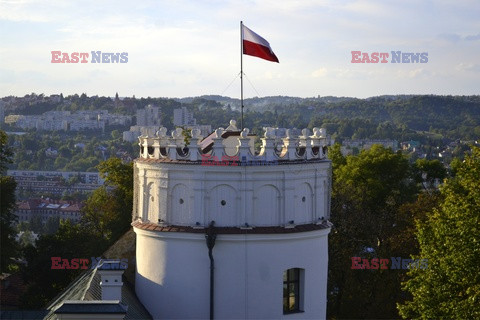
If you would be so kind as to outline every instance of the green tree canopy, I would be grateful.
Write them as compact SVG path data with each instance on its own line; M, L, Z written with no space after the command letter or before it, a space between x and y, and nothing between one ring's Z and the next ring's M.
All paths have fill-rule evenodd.
M102 162L98 167L100 174L105 180L106 185L94 191L87 201L83 211L85 215L83 221L91 230L95 230L97 234L101 235L109 239L116 239L129 229L130 226L133 203L133 163L125 164L118 158L111 158L106 161Z
M65 269L57 270L51 268L52 264L51 257L59 257L70 260L74 258L90 259L99 255L107 248L108 242L101 237L98 237L89 230L78 224L74 225L68 220L60 222L60 227L56 233L51 235L47 234L42 235L36 243L36 247L32 246L27 246L23 251L27 264L21 268L24 279L28 285L28 289L22 297L22 307L26 309L32 309L44 307L47 303L69 284L83 270L79 269Z
M51 257L55 256L67 259L98 257L107 248L130 228L133 199L133 163L125 164L114 157L98 165L102 175L106 180L106 186L99 188L90 195L83 210L84 215L80 224L73 224L68 220L61 222L58 231L54 234L45 234L36 242L36 247L28 246L24 249L24 255L28 263L23 269L24 277L28 284L28 291L23 298L23 308L37 308L41 307L67 286L78 274L79 270L51 270ZM49 220L46 227L48 233L55 229L57 221Z
M6 133L2 130L0 130L0 173L2 174L6 171L8 163L12 163L13 152L9 146L8 145L8 137Z
M369 150L364 150L357 156L342 157L338 147L334 147L329 155L333 161L334 173L331 220L334 225L329 241L328 316L332 318L398 318L395 302L403 295L399 288L404 270L352 270L352 257L374 258L409 257L411 248L399 246L397 242L400 233L406 242L413 235L409 232L408 215L399 209L414 200L417 193L416 183L412 178L412 171L405 157L379 145L375 145Z
M439 208L434 210L426 219L417 221L417 235L420 247L419 259L428 259L428 267L424 269L412 269L408 274L412 277L404 285L404 289L413 295L413 300L398 305L399 310L402 317L412 319L480 319L480 176L480 148L473 148L471 155L467 156L457 169L455 177L447 180L440 191L444 198Z
M17 219L14 213L16 203L15 196L16 182L12 177L4 176L8 163L11 163L12 151L7 145L8 137L4 131L0 130L0 213L0 243L1 247L0 254L0 272L4 272L9 271L11 258L18 256L18 247L15 238L15 231L11 224Z
M446 168L444 166L438 159L433 160L421 159L417 159L415 162L415 169L417 173L417 181L422 183L425 189L429 189L433 188L436 180L441 182L446 178L447 174Z

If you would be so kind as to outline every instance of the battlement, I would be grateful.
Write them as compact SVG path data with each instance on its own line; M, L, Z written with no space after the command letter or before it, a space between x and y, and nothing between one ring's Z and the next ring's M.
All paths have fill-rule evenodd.
M190 130L190 140L187 146L185 142L183 128L177 128L171 132L170 138L165 127L161 127L155 132L149 132L145 135L139 137L140 159L150 159L162 161L191 162L200 162L213 164L221 162L233 165L246 165L262 163L274 163L280 161L319 160L326 159L327 147L327 137L325 128L313 128L313 135L307 127L301 131L301 135L295 136L289 128L283 133L278 129L267 126L261 139L262 144L260 152L255 152L254 145L255 136L250 134L248 127L240 131L236 126L236 122L232 119L227 129L219 128L207 137L202 137L198 129Z

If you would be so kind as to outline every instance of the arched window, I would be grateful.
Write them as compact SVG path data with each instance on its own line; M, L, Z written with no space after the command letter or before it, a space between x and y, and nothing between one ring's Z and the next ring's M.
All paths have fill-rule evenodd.
M286 314L290 313L303 312L303 287L304 269L296 268L292 268L285 271L283 275L283 313Z

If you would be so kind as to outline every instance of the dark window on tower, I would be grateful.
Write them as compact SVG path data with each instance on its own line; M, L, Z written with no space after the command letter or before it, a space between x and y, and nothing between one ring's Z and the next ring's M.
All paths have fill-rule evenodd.
M301 305L301 299L304 299L301 297L302 291L301 284L302 269L298 268L292 268L285 271L283 275L283 313L285 314L299 312L303 312Z

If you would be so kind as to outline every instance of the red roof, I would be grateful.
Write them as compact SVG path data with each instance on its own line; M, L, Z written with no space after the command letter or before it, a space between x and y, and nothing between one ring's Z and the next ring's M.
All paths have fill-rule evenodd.
M48 199L31 199L21 202L17 202L17 206L18 210L31 210L44 209L74 212L78 211L82 208L83 204L79 202L60 200L55 200L47 198ZM51 207L47 206L51 205Z

